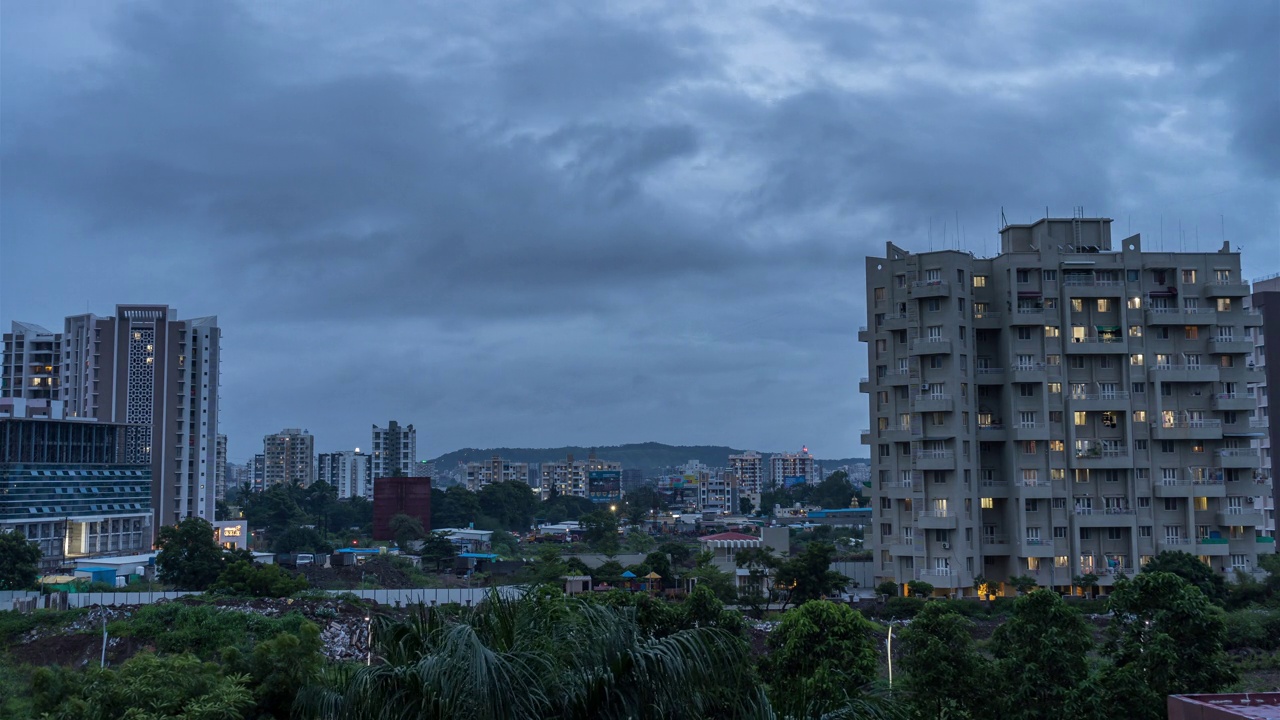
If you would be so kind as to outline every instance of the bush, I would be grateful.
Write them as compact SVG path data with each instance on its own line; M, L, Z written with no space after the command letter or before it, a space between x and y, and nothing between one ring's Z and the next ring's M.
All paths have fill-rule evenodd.
M255 642L270 638L282 632L297 633L305 619L299 612L291 612L277 618L268 618L257 614L225 610L206 605L187 605L180 602L143 606L131 619L110 623L108 630L112 636L132 637L154 643L158 651L164 653L190 652L202 658L213 658L225 647L238 647L251 650Z
M1223 642L1225 650L1235 650L1249 648L1272 651L1280 648L1280 612L1250 609L1225 613L1224 618L1225 628Z
M899 620L912 618L922 610L926 602L923 598L915 597L898 597L888 599L884 604L882 615L889 619Z
M266 597L277 598L290 596L307 588L309 582L302 576L291 573L277 565L258 565L242 560L230 564L210 587L211 593L253 597Z

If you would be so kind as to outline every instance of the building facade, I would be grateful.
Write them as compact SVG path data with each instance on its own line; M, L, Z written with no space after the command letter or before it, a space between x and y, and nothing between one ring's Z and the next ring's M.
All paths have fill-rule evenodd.
M266 483L265 479L266 473L266 462L264 454L259 453L255 455L251 465L250 472L252 487L253 491L260 492L266 490Z
M866 259L868 327L859 331L873 373L862 381L873 425L862 437L870 447L877 579L923 580L948 593L973 594L973 580L982 578L995 593L1014 575L1030 575L1041 585L1067 590L1076 576L1093 573L1107 586L1121 573L1132 574L1160 550L1186 550L1221 572L1254 569L1258 552L1271 552L1275 545L1256 540L1264 515L1251 504L1260 457L1249 446L1258 425L1246 389L1258 374L1246 362L1254 346L1245 332L1262 321L1242 304L1249 288L1240 279L1240 257L1227 248L1211 253L1144 252L1136 234L1112 248L1110 219L1074 218L1006 226L1001 232L1001 255L986 260L958 250L914 254L888 243L885 256Z
M553 493L588 498L600 503L613 503L621 500L621 463L598 459L593 451L586 460L576 460L570 454L565 461L541 463L541 488L544 498Z
M1276 507L1280 502L1280 489L1274 481L1273 449L1280 447L1280 426L1270 423L1269 388L1280 387L1280 340L1267 344L1267 337L1280 338L1280 276L1272 276L1254 282L1251 295L1248 299L1250 306L1262 315L1262 326L1253 329L1254 351L1249 361L1254 367L1255 381L1250 384L1250 392L1257 405L1255 421L1257 435L1254 444L1259 453L1260 463L1257 479L1259 494L1255 501L1263 510L1265 526L1261 531L1274 542L1276 535ZM1270 496L1264 492L1269 486L1271 490Z
M317 463L318 480L333 486L337 489L338 499L349 499L354 497L373 498L372 468L372 456L362 453L357 449L353 451L344 451L320 454Z
M495 455L486 461L466 463L463 467L464 481L467 488L474 492L487 485L497 482L519 482L527 485L529 481L529 464L509 461Z
M299 484L307 487L315 480L314 437L307 431L296 428L287 428L278 433L264 436L264 489L280 484Z
M738 455L732 455L728 457L729 471L737 478L740 495L750 499L754 505L759 506L762 492L764 491L764 461L760 454L752 451L748 451Z
M821 481L819 468L815 460L806 447L800 452L775 454L770 457L770 464L771 480L774 487L783 487L788 485L803 484L813 485Z
M413 425L402 426L397 421L391 420L386 428L372 425L372 458L374 478L391 477L409 477L417 465L416 431Z
M88 314L66 317L61 334L27 323L15 323L12 332L5 335L5 360L0 366L5 397L61 401L66 418L84 418L125 425L125 462L151 464L153 532L162 524L173 524L189 516L213 520L216 484L216 439L218 423L218 386L220 371L220 330L215 316L180 321L175 310L164 305L118 305L111 318Z
M373 517L373 536L375 540L394 540L395 536L391 526L391 519L400 513L419 519L424 529L431 532L431 478L417 478L399 477L397 478L378 478L374 480Z
M225 500L228 483L227 442L227 436L219 433L216 437L215 464L215 500Z
M125 425L83 419L63 420L46 418L4 417L0 419L0 532L19 531L42 550L42 570L53 570L74 559L95 555L140 552L150 549L152 541L152 483L150 463L125 462Z

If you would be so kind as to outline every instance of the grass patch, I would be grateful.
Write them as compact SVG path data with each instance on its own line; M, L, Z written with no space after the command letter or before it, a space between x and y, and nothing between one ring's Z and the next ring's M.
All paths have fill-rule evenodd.
M296 633L306 618L296 611L275 618L203 605L187 605L176 602L142 607L132 618L112 622L108 628L111 635L134 638L154 644L158 651L166 653L190 652L204 659L214 658L224 647L251 649L256 643L273 637L283 632Z

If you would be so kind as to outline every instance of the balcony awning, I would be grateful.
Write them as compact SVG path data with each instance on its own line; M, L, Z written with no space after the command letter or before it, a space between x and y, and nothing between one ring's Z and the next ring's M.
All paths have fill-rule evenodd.
M1097 325L1096 328L1097 332L1102 333L1117 333L1121 331L1121 326Z

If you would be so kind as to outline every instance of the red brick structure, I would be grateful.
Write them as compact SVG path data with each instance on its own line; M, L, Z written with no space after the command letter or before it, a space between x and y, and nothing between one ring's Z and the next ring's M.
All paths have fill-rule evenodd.
M391 518L398 514L403 514L418 518L426 531L431 531L431 478L399 477L401 478L379 478L374 481L373 516L373 540L395 540L390 527Z

